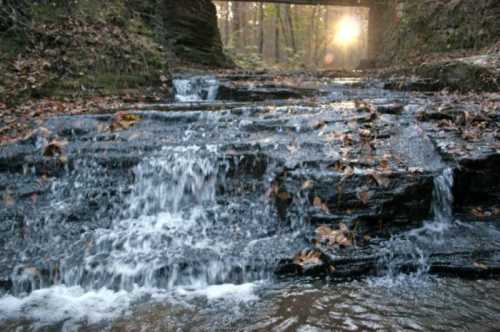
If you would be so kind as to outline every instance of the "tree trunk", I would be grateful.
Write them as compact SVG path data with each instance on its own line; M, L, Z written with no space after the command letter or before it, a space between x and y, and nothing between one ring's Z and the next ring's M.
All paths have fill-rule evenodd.
M264 4L260 2L259 9L259 28L258 47L259 53L262 58L264 51Z
M240 11L240 5L242 5L238 2L233 2L232 5L232 19L233 17L232 24L232 34L231 38L233 41L232 45L236 50L240 50L241 48L241 37L240 39L241 32Z
M283 5L278 5L280 8L280 9L277 13L277 18L278 16L279 23L283 37L284 41L284 45L287 47L290 47L289 37L287 29L285 23L281 14L281 7Z
M225 9L224 16L224 44L227 46L229 44L230 40L230 32L231 34L230 27L230 4L227 2L226 1L224 8Z
M307 53L308 51L307 57L309 65L313 65L314 63L314 49L315 45L314 40L314 33L316 22L316 15L318 7L316 5L311 12L310 23L308 30L308 42Z
M287 5L285 8L285 13L287 21L289 32L289 34L290 46L294 53L295 55L297 52L297 47L296 43L294 27L293 20L291 13L290 14L291 9L291 5Z
M280 27L279 23L280 11L280 5L273 5L275 6L276 14L273 21L274 21L274 59L276 63L279 63L281 58L280 53L280 45L279 40L280 42Z
M319 28L317 23L317 19L319 15L319 10L315 10L314 21L313 20L314 28L314 46L313 63L316 67L318 65L319 57L318 58L319 53L320 43ZM319 7L315 8L318 9L318 8Z
M247 15L248 5L247 3L243 3L241 4L240 5L240 34L239 32L240 44L241 48L244 49L248 46L248 30L249 32L248 23L248 19Z

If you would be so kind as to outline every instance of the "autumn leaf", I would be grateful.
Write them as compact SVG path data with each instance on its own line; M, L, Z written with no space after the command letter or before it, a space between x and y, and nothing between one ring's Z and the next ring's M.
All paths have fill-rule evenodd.
M303 184L301 189L303 190L307 190L313 188L314 186L314 182L311 180L306 180Z
M316 196L313 200L313 206L321 210L326 213L328 213L330 212L328 206L324 203L323 202L320 197Z
M277 196L279 200L283 201L287 201L291 198L289 193L287 192L279 192Z
M346 224L340 223L338 229L334 230L330 227L326 225L322 225L318 227L315 231L316 237L316 241L319 243L325 243L331 246L343 246L345 247L352 246L352 234L348 228Z
M112 120L110 127L111 131L125 130L128 129L133 126L139 121L140 121L140 117L138 115L134 114L119 112L117 113L116 113Z
M349 146L353 145L353 138L351 134L344 134L342 137L342 141L344 145Z
M379 166L382 170L386 170L389 169L389 162L388 158L385 158L385 157L379 161Z
M389 187L390 183L390 179L377 173L371 172L367 174L376 182L378 186L385 188Z
M295 255L296 256L292 259L294 263L303 267L309 265L320 265L324 263L321 259L321 253L317 250L304 250Z
M373 192L369 191L359 191L357 194L358 199L360 199L360 200L364 205L368 205L370 199L373 195Z
M53 140L46 146L45 146L43 154L45 157L49 157L62 156L63 154L63 149L66 144L67 146L67 141L63 141Z
M324 128L326 126L326 122L323 120L320 121L312 125L313 129L317 129L316 130Z
M3 204L8 207L11 206L13 206L15 204L15 200L14 199L9 192L5 192L2 197Z

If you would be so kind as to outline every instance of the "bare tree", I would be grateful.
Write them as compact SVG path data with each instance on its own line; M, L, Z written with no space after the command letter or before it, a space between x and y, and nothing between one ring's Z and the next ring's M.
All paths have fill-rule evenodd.
M263 56L264 52L264 17L265 19L264 10L264 4L260 2L259 7L259 29L258 46L258 50L260 55Z
M287 5L285 8L285 16L287 21L289 33L290 46L294 53L294 55L297 51L297 47L295 35L293 20L291 13L291 5Z

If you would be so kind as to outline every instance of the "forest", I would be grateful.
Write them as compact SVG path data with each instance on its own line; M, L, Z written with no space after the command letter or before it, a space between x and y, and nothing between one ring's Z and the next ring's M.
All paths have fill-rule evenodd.
M360 61L367 58L368 16L367 8L357 7L309 6L301 5L228 2L215 2L218 9L218 21L224 46L227 51L237 64L244 67L268 67L279 64L285 68L322 68L353 69L359 66Z

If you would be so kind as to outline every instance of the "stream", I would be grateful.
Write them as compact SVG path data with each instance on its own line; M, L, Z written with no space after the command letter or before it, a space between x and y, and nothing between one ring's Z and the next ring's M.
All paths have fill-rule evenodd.
M450 145L462 138L440 129L436 123L421 121L417 113L436 108L438 97L427 94L384 90L382 81L289 76L287 85L277 85L269 77L237 75L183 76L174 81L176 96L173 103L132 107L127 111L135 115L132 125L115 131L107 128L115 119L112 114L53 117L46 122L43 130L0 151L0 185L10 197L2 207L1 219L0 331L409 331L495 331L500 323L500 230L498 221L468 220L460 214L461 207L481 205L494 211L498 193L483 184L484 193L471 188L468 180L487 183L475 170L483 166L489 177L497 178L498 149L489 149L488 136L466 151L470 154L454 156ZM318 237L318 226L325 224L349 228L350 243L342 246ZM54 137L65 142L55 155L46 152ZM319 253L312 258L300 259L305 252Z

